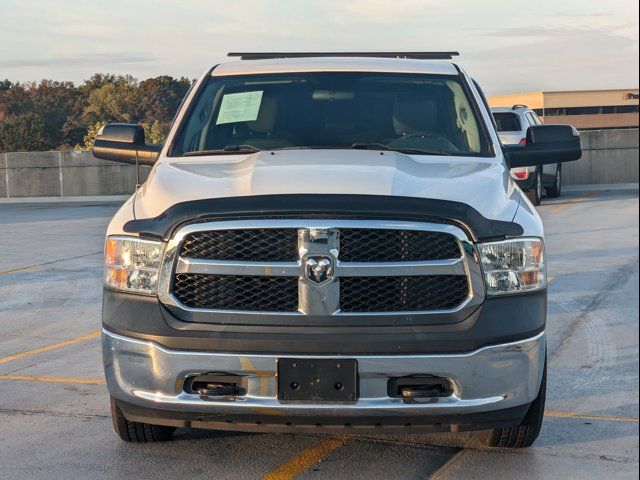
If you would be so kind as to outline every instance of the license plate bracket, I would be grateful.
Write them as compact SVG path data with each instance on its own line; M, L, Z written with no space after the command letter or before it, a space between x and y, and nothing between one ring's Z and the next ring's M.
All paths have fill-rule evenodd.
M357 361L353 359L302 359L280 358L277 363L278 385L278 399L282 401L302 401L327 403L336 402L356 402L358 397L357 386Z

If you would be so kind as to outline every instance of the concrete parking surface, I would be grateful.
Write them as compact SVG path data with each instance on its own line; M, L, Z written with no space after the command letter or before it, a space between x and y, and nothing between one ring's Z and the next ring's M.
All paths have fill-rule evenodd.
M638 472L638 190L574 192L539 207L545 223L550 276L548 332L549 346L549 389L546 419L536 447L516 452L478 448L469 434L346 437L313 435L223 433L179 429L171 443L136 446L120 442L112 430L101 364L99 335L103 234L117 204L60 203L0 204L0 479L27 478L67 479L80 478L200 478L215 479L260 478L281 479L292 478L409 479L440 478L637 478Z

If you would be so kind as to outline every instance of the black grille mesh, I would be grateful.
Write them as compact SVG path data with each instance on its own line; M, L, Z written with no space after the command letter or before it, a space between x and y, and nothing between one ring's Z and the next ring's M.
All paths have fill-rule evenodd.
M230 310L276 311L296 311L298 307L298 277L269 277L190 274L176 274L174 281L173 291L177 300L188 307L195 308Z
M440 275L434 276L376 277L344 277L340 279L340 307L343 312L378 312L401 311L441 310L451 309L459 306L467 298L469 291L466 276L454 275Z
M297 247L297 229L246 229L242 230L226 230L197 232L187 235L184 240L180 254L184 257L203 259L210 259L244 261L296 261L298 256Z
M341 229L340 234L339 260L345 262L389 262L441 260L459 258L461 254L457 239L451 234L439 232L355 228L353 229Z

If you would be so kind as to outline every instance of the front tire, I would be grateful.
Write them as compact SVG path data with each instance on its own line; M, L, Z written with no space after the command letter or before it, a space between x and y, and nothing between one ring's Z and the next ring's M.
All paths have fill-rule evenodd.
M498 428L490 432L486 441L488 446L500 448L524 448L531 447L539 435L543 420L545 407L546 393L547 365L545 360L544 368L539 392L537 397L531 404L527 413L519 425L511 427Z
M122 411L118 406L115 399L111 396L111 411L114 430L123 441L137 443L151 443L168 441L176 429L175 427L163 426L131 421L127 420Z

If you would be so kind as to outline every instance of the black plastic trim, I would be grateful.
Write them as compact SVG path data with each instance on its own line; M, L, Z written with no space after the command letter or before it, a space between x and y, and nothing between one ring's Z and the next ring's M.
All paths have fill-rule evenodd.
M464 353L474 351L482 347L528 339L544 331L546 322L547 291L487 299L484 304L459 323L443 325L407 325L406 317L400 314L385 316L388 320L388 326L349 326L347 318L343 326L320 327L306 326L302 317L299 327L274 326L249 326L200 324L181 321L160 304L157 298L134 295L105 289L103 297L103 327L113 333L142 340L154 342L169 349L191 351L260 353L281 355L310 354L324 355L341 354L347 355Z
M413 415L355 416L290 416L282 415L234 414L200 411L175 411L144 407L116 400L118 406L128 420L158 425L164 425L182 428L199 428L236 431L261 432L270 432L359 433L369 433L377 431L400 432L420 431L427 432L468 431L507 427L520 424L530 407L530 404L504 409L478 413L420 416Z
M129 220L123 227L125 232L149 237L169 239L175 230L186 223L205 220L222 220L252 218L291 218L298 217L311 218L314 214L325 218L338 217L386 219L420 221L431 221L456 224L464 229L476 241L521 236L524 232L523 227L515 223L488 219L472 207L461 202L413 197L373 195L325 194L285 194L281 195L266 195L194 200L174 204L155 218Z

